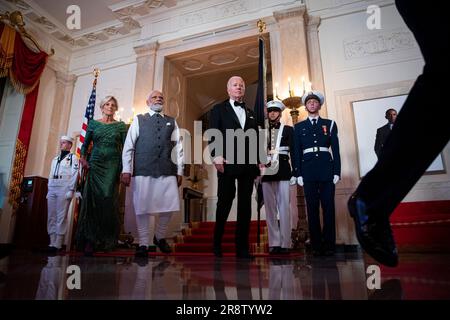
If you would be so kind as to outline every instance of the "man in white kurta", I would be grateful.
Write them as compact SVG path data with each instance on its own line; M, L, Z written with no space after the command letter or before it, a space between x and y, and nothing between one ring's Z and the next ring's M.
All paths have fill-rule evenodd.
M147 100L147 104L150 109L147 114L135 116L128 132L123 151L122 162L123 160L122 182L126 185L131 185L139 239L139 246L136 252L136 256L145 258L148 254L148 246L150 242L150 216L158 216L158 221L153 242L163 253L170 253L171 249L165 239L167 228L173 213L180 211L180 202L178 188L181 184L183 168L183 153L178 126L174 118L164 115L163 110L164 97L160 91L153 91Z
M61 249L64 238L67 231L67 217L69 206L75 191L78 175L79 163L78 159L74 154L70 152L73 143L73 139L68 136L62 136L60 140L60 154L53 158L48 183L48 191L47 198L48 208L47 229L50 239L50 243L48 249L49 253L55 253Z

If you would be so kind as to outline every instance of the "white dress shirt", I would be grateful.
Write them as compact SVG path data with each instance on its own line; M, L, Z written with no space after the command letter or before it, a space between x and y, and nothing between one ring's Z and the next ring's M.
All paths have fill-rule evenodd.
M235 113L238 118L242 129L244 129L246 121L246 113L244 108L240 106L235 106L234 104L235 100L231 99L229 101Z
M308 118L312 125L314 125L313 121L311 120L316 119L316 124L318 124L318 122L319 116L314 116L316 117L310 116L308 116Z

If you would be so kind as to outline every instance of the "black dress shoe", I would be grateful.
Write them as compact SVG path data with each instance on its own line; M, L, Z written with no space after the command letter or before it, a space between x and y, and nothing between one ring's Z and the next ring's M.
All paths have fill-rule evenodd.
M290 254L290 251L292 251L288 248L280 248L279 253L279 254L286 255Z
M93 257L94 255L94 249L92 243L88 242L88 244L87 242L84 248L84 256L89 257Z
M166 240L166 239L157 240L156 235L153 240L154 244L159 248L161 252L166 253L170 253L172 252L171 248L168 244Z
M276 255L280 253L281 247L277 246L273 247L270 247L269 250L269 255Z
M53 246L48 246L45 251L47 254L52 255L56 255L58 251L58 248L57 248Z
M136 248L135 257L140 258L144 258L148 257L148 251L146 246L140 246Z
M242 259L254 259L255 257L251 254L248 252L238 252L237 254L236 252L236 257Z
M219 258L222 257L223 257L223 256L221 248L214 247L213 250L214 256Z
M348 202L348 207L350 214L354 221L355 225L355 230L357 238L363 249L373 258L378 262L387 266L394 267L398 265L398 254L388 217L377 217L368 214L368 209L366 203L356 195L352 195Z

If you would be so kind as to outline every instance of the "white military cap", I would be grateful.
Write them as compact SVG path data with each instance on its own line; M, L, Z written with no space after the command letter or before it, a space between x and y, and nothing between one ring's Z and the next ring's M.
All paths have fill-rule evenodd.
M269 101L266 106L267 106L268 111L270 109L278 109L281 113L284 110L285 106L281 101L272 100L274 101Z
M73 143L73 138L72 138L68 136L65 135L61 136L60 140L63 140L68 141L72 143Z
M323 94L321 92L313 90L305 93L302 98L302 101L303 105L307 105L306 104L309 99L315 99L320 102L321 107L323 104L325 99Z

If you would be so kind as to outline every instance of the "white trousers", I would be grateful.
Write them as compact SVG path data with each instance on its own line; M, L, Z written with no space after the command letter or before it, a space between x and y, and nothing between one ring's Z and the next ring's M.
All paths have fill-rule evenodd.
M269 300L291 300L296 299L295 294L295 287L296 282L294 276L294 271L292 265L270 265L269 270Z
M62 269L62 265L61 256L56 256L54 257L48 257L48 261L47 265L43 268L41 272L39 284L38 289L36 293L36 300L58 300L58 294L59 288L61 281Z
M47 197L48 209L47 230L49 235L52 240L57 238L62 239L62 237L66 234L67 230L67 216L70 203L71 199L67 200L65 196L69 189L65 186L48 186L48 192ZM52 243L49 245L59 247L55 245L57 243Z
M155 235L158 240L165 238L167 230L168 225L173 214L173 212L163 212L165 213L151 214L142 214L136 215L137 228L140 246L148 246L153 239L151 230L155 230L154 235ZM158 217L158 224L156 229L152 228L155 222L155 215L159 216Z
M289 200L289 181L271 181L269 182L263 182L262 186L267 223L268 227L269 247L274 247L279 246L283 248L291 248L291 224ZM279 217L279 223L278 225L277 214Z

